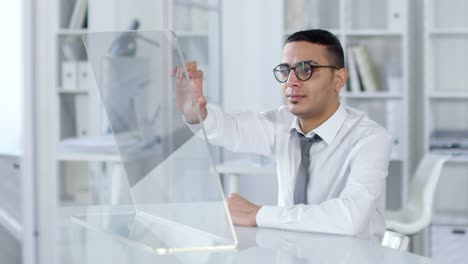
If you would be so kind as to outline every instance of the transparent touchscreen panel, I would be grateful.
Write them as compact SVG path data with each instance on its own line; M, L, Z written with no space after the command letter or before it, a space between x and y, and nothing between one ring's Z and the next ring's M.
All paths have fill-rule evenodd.
M128 204L113 204L89 207L86 213L72 217L73 221L86 227L104 232L156 253L165 254L180 251L223 249L234 248L237 243L213 159L196 103L193 85L197 80L190 78L189 69L174 33L169 31L128 31L130 32L90 33L85 35L84 40L88 55L99 89L102 103L107 114L109 127L117 144L132 202ZM189 116L192 124L188 125Z

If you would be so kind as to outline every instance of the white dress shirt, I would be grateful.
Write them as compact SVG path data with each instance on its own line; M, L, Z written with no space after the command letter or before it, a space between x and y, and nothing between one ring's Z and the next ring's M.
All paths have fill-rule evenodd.
M294 190L296 173L299 167L301 156L298 136L290 131L296 130L302 133L297 118L284 106L272 111L261 113L243 113L227 114L215 105L207 105L208 115L203 123L210 143L223 146L232 151L239 152L248 152L271 156L276 159L278 183L278 206L262 206L256 217L257 226L291 230L321 232L354 236L375 241L380 243L385 229L384 213L386 180L392 147L392 138L383 127L370 119L364 112L340 104L336 112L325 122L304 136L312 137L317 133L323 140L313 144L310 151L309 181L307 191L307 204L294 205Z

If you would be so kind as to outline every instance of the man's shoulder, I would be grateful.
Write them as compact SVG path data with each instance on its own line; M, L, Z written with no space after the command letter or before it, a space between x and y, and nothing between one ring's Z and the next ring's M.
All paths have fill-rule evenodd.
M283 105L275 109L269 111L263 112L261 113L268 119L274 120L278 125L283 125L290 126L292 123L295 117L288 109L287 106Z
M290 112L286 105L283 105L277 108L278 116L282 119L289 121L290 121L294 120L296 116Z
M346 123L348 127L350 133L356 135L357 138L362 139L372 137L381 137L382 139L391 140L391 136L387 129L369 117L369 115L363 111L357 109L349 106L345 106L348 116Z
M386 128L370 118L367 113L351 107L347 107L346 109L348 113L347 123L348 129L347 134L343 136L348 143L344 145L349 147L350 154L353 158L353 160L357 157L375 160L385 160L390 158L393 146L393 136L388 132Z

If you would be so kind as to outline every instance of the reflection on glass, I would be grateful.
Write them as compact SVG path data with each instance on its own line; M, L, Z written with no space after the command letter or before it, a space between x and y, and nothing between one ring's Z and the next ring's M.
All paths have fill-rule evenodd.
M100 91L101 99L107 114L110 128L117 145L130 190L132 200L130 204L118 203L110 205L88 208L85 214L74 216L72 220L91 229L99 230L156 253L165 254L180 251L235 248L237 242L224 199L218 175L212 171L214 164L203 128L199 125L199 130L187 127L179 108L192 105L195 101L190 81L185 74L178 78L174 78L172 70L185 62L176 37L171 31L149 31L145 32L129 31L114 33L90 33L85 36L85 43L94 74ZM188 69L182 68L185 73Z
M359 240L351 237L316 233L284 232L284 231L268 229L261 229L256 231L256 242L258 247L262 249L266 253L264 259L266 260L268 255L276 257L268 263L279 263L283 264L292 263L362 263L384 263L384 252L379 245L370 243L369 241Z

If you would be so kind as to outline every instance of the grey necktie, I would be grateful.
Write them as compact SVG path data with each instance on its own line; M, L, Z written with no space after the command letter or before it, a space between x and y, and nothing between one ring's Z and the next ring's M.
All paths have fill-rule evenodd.
M309 178L308 174L309 170L310 159L309 157L310 149L313 143L321 140L320 136L316 134L314 137L310 138L305 137L304 135L296 131L298 136L300 145L301 153L301 159L299 167L296 178L294 193L294 204L307 204L307 189Z

